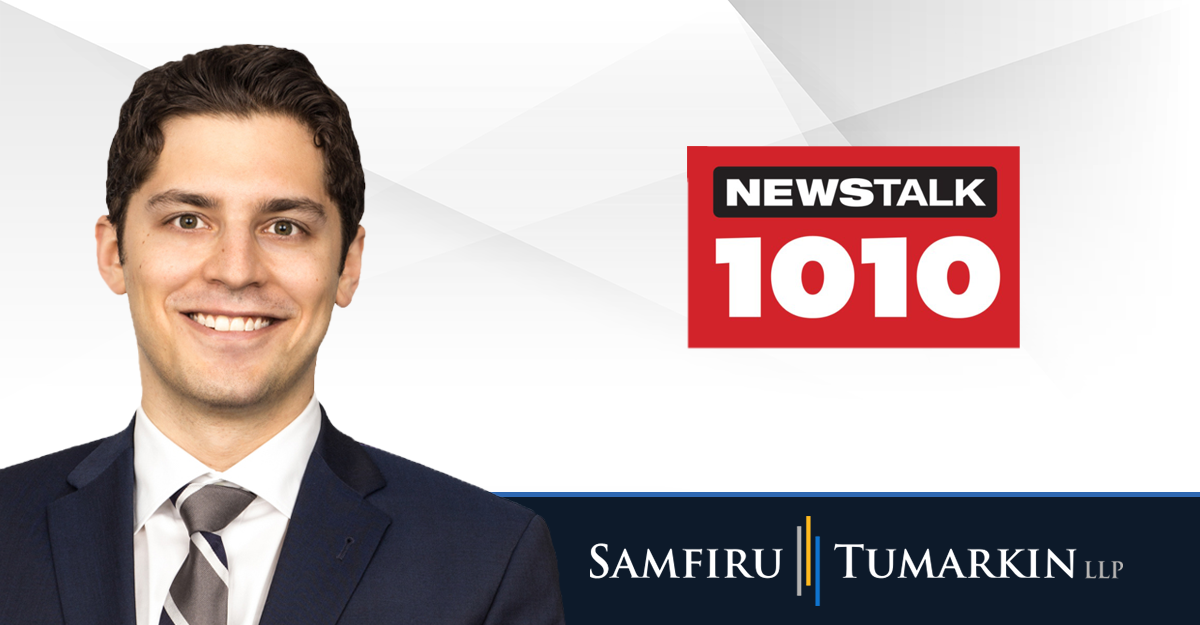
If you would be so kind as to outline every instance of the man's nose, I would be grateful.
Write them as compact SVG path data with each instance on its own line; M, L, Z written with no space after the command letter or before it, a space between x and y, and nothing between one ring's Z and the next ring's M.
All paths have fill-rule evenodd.
M247 227L227 227L218 235L204 269L206 280L220 283L230 290L237 290L250 286L260 286L265 283L268 273L263 252L253 231Z

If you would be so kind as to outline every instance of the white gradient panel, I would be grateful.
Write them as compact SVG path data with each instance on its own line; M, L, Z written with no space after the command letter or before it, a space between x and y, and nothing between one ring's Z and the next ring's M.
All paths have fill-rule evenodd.
M300 48L350 106L368 172L364 282L352 307L337 311L319 359L318 394L340 428L362 440L496 491L1198 490L1194 466L1197 284L1196 231L1196 8L1194 3L737 3L449 4L410 6L264 4L208 5L208 16L160 4L0 3L0 69L4 215L12 235L0 255L10 274L0 318L9 335L0 354L0 384L15 434L0 439L0 467L110 434L125 426L139 400L136 352L126 302L108 292L95 271L92 225L103 211L105 164L119 106L143 70L208 46L251 41ZM1022 348L1018 350L686 350L686 145L1019 145L1022 149Z

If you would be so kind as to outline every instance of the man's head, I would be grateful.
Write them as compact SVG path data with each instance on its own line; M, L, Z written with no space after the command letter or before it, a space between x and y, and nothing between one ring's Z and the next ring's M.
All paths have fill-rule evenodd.
M123 224L131 196L152 173L164 144L162 124L172 118L196 115L247 117L257 114L287 115L306 126L323 157L325 190L336 203L341 220L343 262L364 211L365 180L361 165L360 154L346 104L322 82L307 58L298 51L258 45L234 45L202 51L142 73L120 111L119 124L110 149L106 195L110 221L117 229L118 243L123 252Z
M98 259L102 275L115 293L128 293L140 355L144 400L180 402L235 411L306 402L311 391L317 349L328 327L333 305L348 306L358 283L364 234L360 226L365 185L358 150L345 104L322 83L305 57L297 52L262 46L230 46L187 56L141 75L122 111L110 154L107 194L109 214L97 223Z

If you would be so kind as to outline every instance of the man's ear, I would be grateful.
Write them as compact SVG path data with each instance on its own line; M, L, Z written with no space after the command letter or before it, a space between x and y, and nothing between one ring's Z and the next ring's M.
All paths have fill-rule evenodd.
M111 290L118 295L126 294L125 278L118 247L116 228L112 225L107 216L101 216L98 220L95 227L95 236L97 244L97 259L99 271L103 279Z
M362 258L365 236L365 229L359 225L357 235L348 248L343 270L339 278L336 300L337 305L344 307L349 305L358 286L361 273Z

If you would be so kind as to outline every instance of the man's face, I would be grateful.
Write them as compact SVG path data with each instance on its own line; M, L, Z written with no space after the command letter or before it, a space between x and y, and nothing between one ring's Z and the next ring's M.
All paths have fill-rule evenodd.
M124 262L106 271L106 253L115 265L115 233L103 232L107 219L97 225L101 271L115 292L127 292L140 353L144 393L166 394L161 399L235 410L285 401L289 393L311 389L317 351L329 325L333 304L348 305L358 281L363 232L350 247L345 269L340 276L341 228L337 206L324 189L324 161L307 128L291 117L258 115L243 118L192 115L163 123L164 147L150 178L131 196L123 232Z

